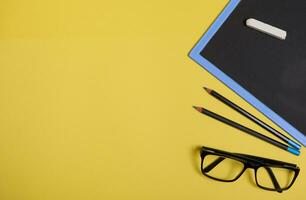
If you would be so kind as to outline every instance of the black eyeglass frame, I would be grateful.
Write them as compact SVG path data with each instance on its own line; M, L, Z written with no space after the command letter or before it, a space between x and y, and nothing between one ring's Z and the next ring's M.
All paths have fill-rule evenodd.
M298 166L295 164L285 162L256 156L246 154L234 153L228 152L207 147L202 146L200 154L201 156L201 170L202 174L212 179L223 182L233 182L240 178L243 173L249 168L254 169L255 175L255 181L257 186L265 190L281 192L285 190L288 190L294 183L298 175L300 170ZM207 155L216 155L221 157L222 158L229 158L240 162L245 166L242 170L234 179L230 180L224 180L220 179L210 176L207 174L203 165L204 159ZM285 188L280 188L275 178L271 177L273 183L275 187L278 185L278 187L273 189L272 188L268 188L260 185L257 180L257 171L260 167L264 167L266 170L271 169L267 167L272 167L283 168L291 170L294 172L294 176L290 184ZM272 175L273 177L273 173L272 171Z

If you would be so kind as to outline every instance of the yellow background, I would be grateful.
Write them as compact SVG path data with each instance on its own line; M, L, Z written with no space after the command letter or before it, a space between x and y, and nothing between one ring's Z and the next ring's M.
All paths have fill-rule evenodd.
M228 0L154 1L130 0L132 1L62 0L43 1L39 0L1 0L0 5L0 200L42 200L153 199L257 199L284 199L288 200L305 199L306 173L305 151L297 157L197 113L191 106L200 105L232 118L257 130L262 130L208 95L201 87L206 86L213 88L267 121L263 116L190 59L187 55L189 51L225 6ZM217 182L202 176L199 171L199 153L196 149L202 145L237 152L259 155L296 163L301 167L301 173L292 189L281 194L261 190L255 186L253 172L249 171L236 182L231 184Z

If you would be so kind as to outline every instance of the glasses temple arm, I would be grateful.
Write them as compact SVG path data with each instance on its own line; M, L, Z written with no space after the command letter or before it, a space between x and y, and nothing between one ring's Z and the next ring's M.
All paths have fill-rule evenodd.
M280 193L282 192L282 190L273 172L271 168L267 167L264 167L268 173L271 179L276 190Z
M202 170L206 173L210 172L213 168L214 168L221 162L225 159L224 157L220 157L218 158Z
M274 164L279 165L285 165L293 167L296 167L296 165L291 163L288 163L281 161L265 158L249 155L245 154L235 153L233 154L237 155L253 160L257 161L259 160L264 163Z

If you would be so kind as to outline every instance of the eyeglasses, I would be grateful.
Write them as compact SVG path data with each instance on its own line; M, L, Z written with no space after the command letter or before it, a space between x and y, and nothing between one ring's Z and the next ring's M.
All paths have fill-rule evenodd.
M300 170L297 165L280 161L249 155L236 153L232 153L206 147L202 147L200 152L201 156L201 170L203 174L208 177L215 180L225 182L233 182L237 180L248 168L254 169L255 175L255 181L258 187L267 190L281 192L288 189L292 186L296 179L298 175Z

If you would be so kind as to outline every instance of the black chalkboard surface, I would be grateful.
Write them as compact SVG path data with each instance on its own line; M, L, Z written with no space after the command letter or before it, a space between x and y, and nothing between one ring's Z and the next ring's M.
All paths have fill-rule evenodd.
M273 111L284 119L306 136L306 0L242 0L210 40L205 47L201 50L200 55L206 59L262 102ZM249 18L253 18L284 30L288 32L286 40L281 40L247 27L244 22Z

